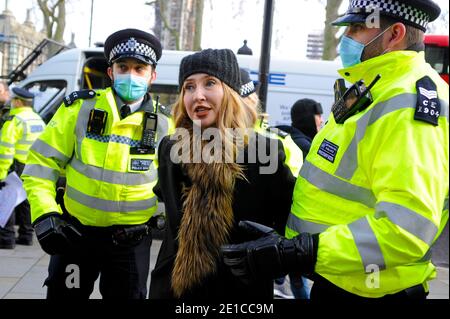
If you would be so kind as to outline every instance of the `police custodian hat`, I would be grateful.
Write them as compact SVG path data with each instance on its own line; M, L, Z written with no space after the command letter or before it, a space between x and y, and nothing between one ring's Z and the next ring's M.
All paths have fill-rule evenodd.
M17 87L12 88L12 90L13 94L11 98L13 99L15 98L25 100L31 100L34 98L34 94L23 88Z
M380 15L390 17L394 19L417 28L425 32L427 27L428 23L434 21L439 17L441 10L437 4L430 0L351 0L347 12L332 23L333 25L340 26L344 26L353 23L364 23L368 16L379 10Z
M111 34L106 40L104 46L104 54L109 64L113 63L119 59L124 58L134 58L148 64L156 65L162 54L162 47L160 41L152 34L136 29L124 29Z

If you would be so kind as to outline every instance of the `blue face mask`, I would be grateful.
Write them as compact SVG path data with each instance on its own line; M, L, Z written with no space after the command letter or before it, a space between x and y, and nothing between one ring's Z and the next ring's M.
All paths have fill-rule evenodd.
M361 60L364 49L385 33L389 28L388 27L368 43L365 45L343 34L340 44L339 49L340 56L344 67L347 68L361 63Z
M148 87L148 80L147 78L134 75L129 73L125 74L114 74L114 81L113 85L116 92L123 100L128 102L133 101L139 100L147 93Z

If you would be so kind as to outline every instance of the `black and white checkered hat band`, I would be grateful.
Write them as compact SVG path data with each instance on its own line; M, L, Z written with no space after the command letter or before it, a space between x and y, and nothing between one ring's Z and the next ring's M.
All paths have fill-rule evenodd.
M109 56L109 60L112 61L117 55L128 54L138 54L150 59L153 64L156 64L157 60L156 54L152 47L146 44L138 42L135 38L132 37L125 42L120 43L114 47L112 49Z
M352 0L348 9L347 13L374 13L374 8L380 9L380 13L383 13L397 17L409 22L420 26L426 29L430 19L429 15L423 11L420 10L404 3L400 3L399 1L391 0Z
M244 97L245 97L255 92L255 87L253 81L251 81L241 86L240 93L241 96Z

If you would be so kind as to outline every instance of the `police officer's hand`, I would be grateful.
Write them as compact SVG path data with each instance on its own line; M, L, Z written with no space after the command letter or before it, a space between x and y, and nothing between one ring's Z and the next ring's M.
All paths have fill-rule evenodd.
M3 189L4 186L6 186L6 182L2 181L0 181L0 190Z
M72 225L63 220L60 214L53 212L39 219L33 224L37 238L43 250L50 255L54 255L65 254L77 248L82 236L80 232Z
M252 279L269 278L273 279L282 277L291 272L306 274L312 274L315 266L318 238L307 233L303 233L290 240L277 234L273 229L260 224L248 221L240 221L239 227L247 236L258 237L258 239L240 244L228 245L223 245L221 249L223 256L224 263L228 266L233 274L241 279L245 282Z

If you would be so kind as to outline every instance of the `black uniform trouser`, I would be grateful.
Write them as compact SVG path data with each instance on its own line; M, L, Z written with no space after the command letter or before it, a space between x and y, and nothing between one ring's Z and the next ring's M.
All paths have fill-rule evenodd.
M25 200L15 208L15 210L6 224L4 228L0 227L0 241L7 243L15 243L15 235L14 224L19 226L18 232L19 234L19 238L23 239L27 241L31 241L33 237L33 229L31 223L30 210L30 206L28 200Z
M118 243L114 243L111 238L111 227L80 227L78 224L77 228L83 235L82 241L75 250L63 255L55 255L51 257L48 270L49 274L45 282L47 288L47 299L64 299L68 300L79 299L88 299L93 290L96 279L100 276L99 289L104 299L145 299L147 294L147 280L149 272L150 260L151 234L145 235L139 239L124 240Z
M356 295L346 291L336 286L324 278L318 275L314 278L314 283L311 290L310 297L311 300L322 301L333 301L340 300L344 301L369 302L385 301L414 300L425 300L428 294L424 289L422 285L419 285L406 289L395 294L387 295L380 298L367 298Z
M19 238L27 241L31 241L33 237L33 228L31 224L30 207L28 200L25 200L15 208L15 210L6 224L4 228L0 227L0 241L4 243L8 243L15 244L15 234L14 225L18 224L19 228ZM15 160L14 165L14 169L19 176L21 176L24 166L25 165Z

